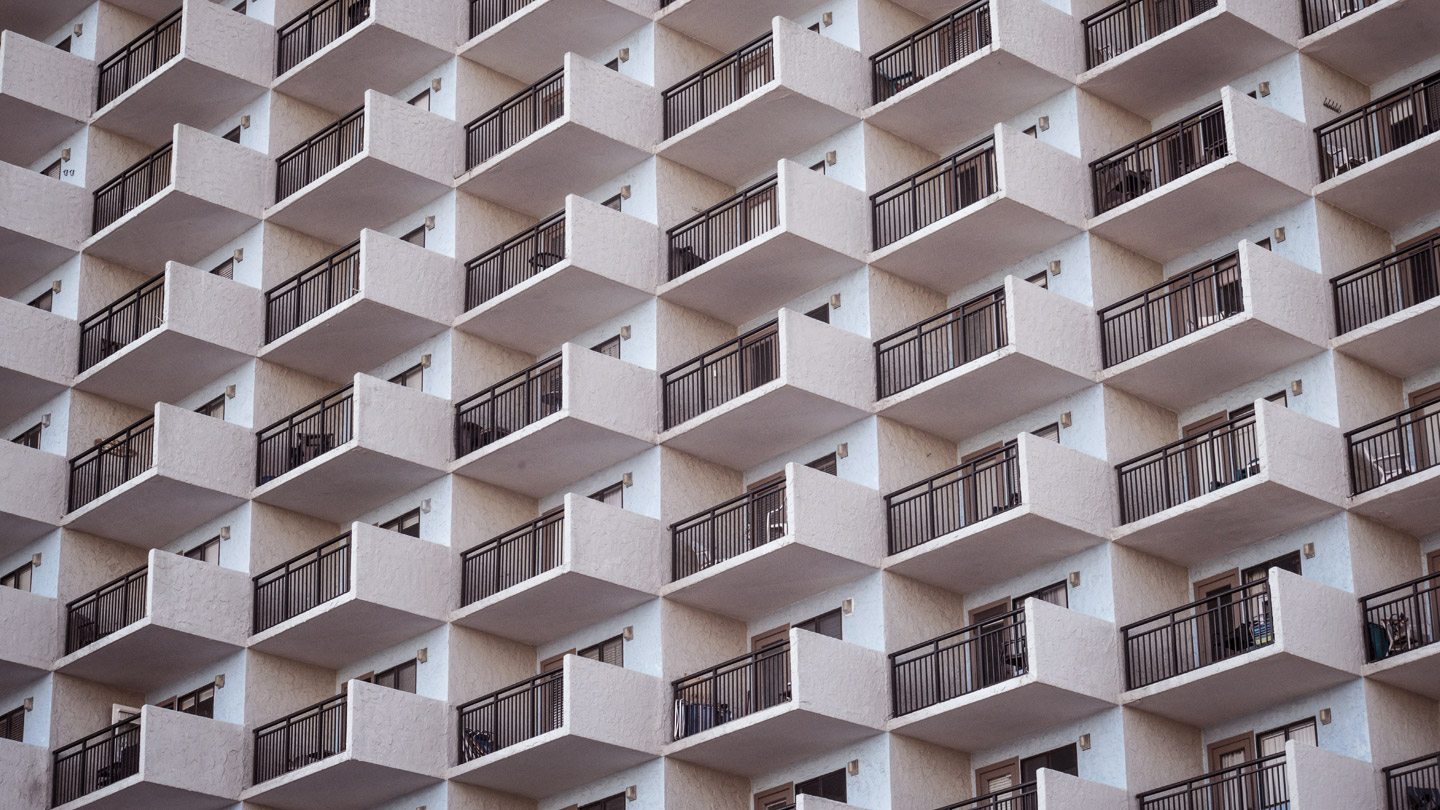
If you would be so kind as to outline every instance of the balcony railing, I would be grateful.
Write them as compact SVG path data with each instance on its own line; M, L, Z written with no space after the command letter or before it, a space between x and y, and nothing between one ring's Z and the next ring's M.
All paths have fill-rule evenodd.
M312 705L254 730L253 784L257 785L340 753L346 749L347 695L341 694Z
M778 176L772 176L745 189L670 229L667 234L669 244L668 279L673 280L696 269L718 256L764 234L778 225Z
M788 641L745 654L698 673L673 681L674 716L673 721L673 738L678 740L781 704L791 701L790 646Z
M354 423L353 383L303 408L257 433L257 486L262 485L346 443L353 437Z
M277 204L364 150L364 107L362 106L333 123L282 155L277 159L276 196Z
M555 354L456 404L455 442L457 459L489 445L561 410L563 406L563 367L561 355Z
M1389 94L1316 128L1322 181L1328 180L1440 130L1440 72Z
M465 130L466 168L472 169L523 140L565 114L565 78L563 66L466 125Z
M1203 668L1272 644L1275 639L1268 580L1261 580L1207 597L1167 612L1123 627L1121 631L1124 647L1127 689L1136 689Z
M871 196L874 249L878 250L999 191L994 138L987 138L960 151L876 193Z
M557 510L480 544L462 553L461 605L468 605L489 597L556 567L563 562L564 510Z
M475 37L531 4L534 0L469 0L469 38Z
M1373 262L1332 279L1337 334L1341 335L1428 300L1440 296L1440 237L1436 237L1395 252Z
M957 466L886 496L888 543L889 554L897 554L1009 510L1021 504L1021 494L1017 445L1013 441L992 452Z
M456 707L459 717L458 749L460 762L465 763L562 727L564 723L564 669L557 669L533 677Z
M779 377L779 342L778 321L772 321L662 374L664 429L674 427Z
M71 654L146 617L148 566L141 567L110 582L68 603L67 610L65 654Z
M1228 156L1229 150L1222 105L1219 103L1169 126L1145 138L1091 163L1094 200L1097 213L1103 213L1127 203L1204 166Z
M1346 433L1352 494L1357 495L1426 470L1440 463L1440 402L1433 402L1411 408Z
M1286 758L1282 752L1137 795L1140 810L1197 810L1202 807L1229 810L1287 810L1290 806L1286 776Z
M943 807L937 810L1038 810L1038 782L1027 782L1005 790L994 792Z
M266 292L266 343L272 342L331 309L359 292L360 244L357 240L277 285Z
M1363 630L1368 661L1372 662L1440 642L1440 572L1428 575L1364 597L1360 601L1364 615Z
M566 258L566 216L562 210L466 263L465 311L468 311L496 297L543 272Z
M1236 252L1185 272L1099 311L1103 364L1108 368L1167 344L1242 312L1244 305L1239 256Z
M672 536L672 581L681 579L788 535L789 531L786 506L786 484L783 478L673 524L670 528Z
M1311 35L1347 17L1377 4L1382 0L1302 0L1302 11L1304 18L1305 36Z
M1002 286L875 342L878 400L912 387L993 352L1008 344L1005 294Z
M154 416L147 416L70 460L70 484L67 510L73 512L152 467L154 462Z
M1117 465L1122 524L1133 522L1260 473L1261 469L1254 417L1252 412Z
M92 219L93 232L98 233L170 185L173 145L168 143L130 167L94 192L94 205Z
M974 0L872 56L872 94L874 103L883 102L910 86L988 46L991 42L990 0Z
M1219 0L1122 0L1084 19L1083 24L1085 31L1087 68L1093 68L1178 26L1216 7Z
M57 807L139 773L141 737L141 719L136 715L103 729L73 743L56 749L53 754L52 807Z
M1440 797L1440 752L1383 768L1387 797L1387 810L1414 810L1425 808L1427 801L1432 806Z
M253 632L259 633L349 592L351 579L351 535L347 532L339 536L278 565L254 577Z
M1019 677L1029 671L1024 608L1021 608L890 654L893 713L897 717Z
M164 275L145 282L107 307L81 322L79 369L83 372L114 354L140 337L159 327L163 323L164 307Z
M277 64L276 75L281 76L303 61L369 18L371 0L322 0L280 28L277 33Z
M177 9L124 46L100 64L97 109L101 109L180 53L182 9Z
M669 138L685 130L748 94L756 91L775 78L773 34L768 33L684 79L663 92L663 115L664 137Z

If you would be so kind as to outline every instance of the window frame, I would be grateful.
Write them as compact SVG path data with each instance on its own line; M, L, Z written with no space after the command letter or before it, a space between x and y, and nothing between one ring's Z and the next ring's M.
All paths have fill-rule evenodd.
M33 592L33 574L34 564L32 559L6 574L0 577L0 587L8 587L27 592ZM17 581L24 574L26 587L21 588Z
M221 537L217 535L185 551L182 556L191 559L199 560L203 562L211 562L207 559L206 551L213 547L215 550L215 559L212 564L219 565L219 560L221 544Z
M7 739L17 742L24 742L24 717L26 710L24 704L0 715L0 739Z
M424 390L424 363L418 363L389 378L388 382L404 387L422 391ZM419 385L413 387L409 383L410 379L419 377Z
M591 351L617 359L621 358L622 337L618 334L591 347ZM609 353L613 347L614 353Z
M166 699L155 704L159 708L210 719L214 718L214 706L216 695L216 688L213 681L189 692ZM183 704L187 700L192 701L191 708L185 708ZM208 714L198 710L208 706ZM208 692L208 698L204 693Z
M609 497L615 495L619 495L619 502L613 505L623 509L624 503L624 483L623 480L605 487L588 496L592 500L609 504Z
M790 625L791 628L803 630L843 641L843 610L838 607ZM818 629L821 621L833 618L838 621L840 636L833 636Z
M624 634L619 634L573 652L577 656L624 668ZM618 661L614 662L607 661L604 656L606 649L612 646L618 650ZM596 657L591 657L590 653L594 653Z
M39 449L40 443L42 439L44 426L43 422L37 422L36 424L17 435L11 442L29 447L33 449Z
M427 87L421 92L407 101L407 104L427 111L431 111L431 88ZM423 100L424 103L423 108L420 103Z
M418 507L391 519L375 524L379 528L419 539L420 531L422 510ZM410 534L405 530L411 527L406 524L413 518L414 534Z
M53 286L34 298L27 303L28 306L48 312L53 312L54 296Z
M202 415L219 419L224 421L225 417L225 402L227 398L225 394L222 394L196 408L195 412Z

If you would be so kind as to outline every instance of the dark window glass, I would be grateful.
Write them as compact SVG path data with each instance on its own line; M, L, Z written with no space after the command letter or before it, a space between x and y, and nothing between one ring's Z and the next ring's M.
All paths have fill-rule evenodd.
M0 716L0 739L6 739L18 742L23 742L24 719L25 710L22 706Z
M185 552L183 556L213 564L219 564L221 538L217 536Z
M838 461L836 453L832 453L810 462L805 466L833 475L838 475Z
M221 396L215 398L196 409L197 413L223 420L225 417L225 404L226 396L222 394Z
M622 210L623 199L623 195L617 194L612 197L604 201L602 204L607 207L618 211Z
M619 67L620 61L618 57L605 63L605 67L614 71L619 71Z
M49 312L53 311L54 290L52 289L46 291L29 302L29 306Z
M17 436L13 441L17 444L35 449L39 449L41 438L43 423L38 423Z
M243 15L246 14L247 7L246 4L246 0L240 0L240 2L232 7L232 10Z
M401 237L402 240L421 247L425 247L426 243L426 227L423 225L407 233Z
M624 487L623 482L618 482L590 495L591 499L617 507L623 507L623 493Z
M7 587L28 592L32 590L33 563L27 563L0 578L0 587Z
M576 655L583 658L587 658L605 663L623 667L623 636L617 636L578 651Z
M57 44L56 47L60 50L67 52L71 52L72 38L67 36L67 37Z
M1312 717L1257 735L1258 747L1257 757L1264 757L1284 752L1285 741L1296 740L1311 745L1318 745L1316 720Z
M1267 578L1269 568L1273 567L1282 569L1298 575L1302 574L1301 565L1301 555L1299 551L1295 551L1246 569L1242 573L1243 582L1247 584L1262 580Z
M807 316L827 324L830 323L830 308L827 303L805 313Z
M390 378L389 382L405 387L419 390L423 390L423 364L418 364Z
M210 273L225 278L234 280L234 261L233 257L219 264L210 271Z
M159 707L206 718L214 718L214 702L215 688L212 682L196 690L161 703Z
M1048 289L1048 275L1047 271L1042 271L1027 278L1026 281L1036 285L1044 289Z
M370 678L363 679L375 684L400 691L415 694L418 670L418 659L411 659L396 666L375 674Z
M379 525L380 528L400 533L417 539L420 535L420 511L418 508Z
M1074 743L1034 756L1026 758L1021 761L1021 783L1028 783L1034 781L1039 768L1045 768L1078 777L1077 747Z
M1032 126L1023 130L1023 134L1033 137L1038 138L1038 126Z
M62 160L56 160L42 171L45 176L60 180L61 174Z
M625 794L621 793L579 807L578 810L625 810L626 802Z
M813 171L819 172L823 175L827 174L827 165L826 161L822 160L808 167Z
M843 803L847 801L846 784L846 774L844 769L839 769L808 780L795 783L794 792L796 796L807 795Z
M1060 437L1060 428L1059 423L1052 423L1034 431L1032 435L1054 441L1059 443Z
M407 102L412 106L428 111L432 108L430 106L431 96L430 91L428 88Z
M226 140L235 143L240 143L241 133L241 126L236 126L222 136Z
M621 339L618 335L592 347L593 351L615 358L620 358L621 352Z
M1062 607L1068 608L1068 592L1066 582L1063 581L1017 597L1012 600L1012 605L1016 610L1021 606L1026 598L1032 597Z
M810 26L806 29L814 32L819 33L822 25L818 22ZM797 793L799 792L797 788Z
M842 615L840 609L836 609L796 624L793 628L807 631L837 639L842 639Z

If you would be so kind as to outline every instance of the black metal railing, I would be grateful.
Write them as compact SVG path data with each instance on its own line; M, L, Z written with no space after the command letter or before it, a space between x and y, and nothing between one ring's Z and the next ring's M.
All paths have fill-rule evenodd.
M563 562L564 512L562 508L462 552L461 605L467 605L491 596L558 566Z
M740 656L698 673L688 675L673 682L674 715L673 736L677 740L787 702L791 700L790 644L786 641Z
M81 322L79 370L83 372L114 354L140 337L162 325L164 312L164 276L160 275L145 282L110 305Z
M873 244L876 251L999 191L994 139L992 135L876 193L871 196Z
M778 176L772 176L745 189L670 229L667 233L669 246L668 279L673 280L700 267L712 259L769 231L778 226Z
M1440 72L1382 97L1316 128L1321 179L1328 180L1440 130Z
M1440 752L1438 752L1387 767L1382 770L1386 784L1387 810L1418 810L1435 804L1440 798Z
M669 429L779 377L779 342L778 321L772 321L662 374L664 428Z
M1223 661L1271 644L1275 640L1268 580L1261 580L1207 597L1167 612L1122 627L1127 689L1137 689Z
M322 0L277 30L277 62L276 75L281 76L309 57L362 23L370 16L370 0Z
M1140 810L1197 810L1201 808L1223 808L1227 810L1288 810L1290 804L1286 776L1286 758L1281 752L1137 795Z
M556 354L529 367L455 404L455 445L457 458L487 446L561 410L564 402L562 357Z
M1244 301L1239 256L1236 252L1187 271L1099 311L1103 365L1108 368L1172 342L1244 311Z
M1019 475L1018 446L1013 441L998 449L885 496L889 554L897 554L1019 506L1022 498Z
M1093 68L1176 27L1216 7L1219 0L1121 0L1082 20L1085 33L1087 68Z
M877 399L882 399L912 387L993 352L1009 344L1004 290L1002 286L875 342Z
M1255 423L1255 414L1251 412L1117 465L1122 524L1133 522L1260 473L1261 469Z
M276 203L282 201L364 150L364 109L362 105L277 158L276 189Z
M137 569L111 581L67 604L65 654L69 654L81 649L144 618L146 614L148 578L148 565Z
M353 437L354 423L353 383L297 411L291 415L257 432L257 487L312 460L349 441Z
M465 763L564 726L564 670L558 669L538 675L458 706L459 723L458 734L459 762Z
M266 291L266 343L276 340L360 292L360 242L357 240Z
M154 415L147 416L71 459L68 500L68 511L74 511L152 467L154 463Z
M1440 237L1433 238L1395 252L1332 279L1337 335L1341 335L1440 295Z
M475 37L531 4L535 0L469 0L469 37Z
M664 90L662 95L664 138L669 138L685 130L775 79L773 33L768 33Z
M566 258L566 212L562 210L465 263L465 310L469 311L543 272Z
M135 715L70 744L56 749L53 753L53 765L51 806L56 807L118 782L140 772L141 720Z
M97 109L101 109L180 53L182 9L177 9L121 48L100 64Z
M1381 0L1302 0L1305 36L1311 35L1349 16L1381 2Z
M893 714L897 717L1021 676L1028 671L1028 653L1024 607L890 654Z
M345 751L346 747L348 703L347 694L341 694L312 705L254 730L253 784L257 785Z
M1364 597L1360 599L1363 615L1363 633L1368 661L1377 661L1390 656L1440 642L1440 571Z
M98 233L170 185L173 151L172 144L168 143L131 166L94 192L94 205L92 217L92 228L94 233Z
M563 66L466 125L465 130L466 168L471 169L511 147L564 115L565 105L565 77Z
M1359 494L1428 469L1440 462L1440 401L1416 406L1345 433L1347 447L1352 494Z
M351 580L351 534L347 532L253 577L254 589L252 623L254 633L259 633L349 592Z
M672 524L672 580L678 580L786 536L789 532L786 499L786 482L782 479L726 501L707 510Z
M881 103L912 85L986 47L991 43L991 23L990 0L975 0L871 56L873 103Z
M990 793L937 809L939 810L1038 810L1038 782L1028 782L1000 791Z
M1229 152L1222 102L1212 106L1091 163L1094 201L1097 214L1107 212L1205 166L1228 156Z

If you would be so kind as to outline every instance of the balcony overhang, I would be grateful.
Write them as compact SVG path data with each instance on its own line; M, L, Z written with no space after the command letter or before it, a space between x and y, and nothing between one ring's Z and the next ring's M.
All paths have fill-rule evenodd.
M451 623L537 646L593 624L598 618L614 616L652 600L655 595L577 572L567 563L486 598L459 608L451 616Z
M1057 726L1076 721L1114 706L1107 701L1040 682L1033 672L892 720L887 725L888 731L961 751L979 751Z
M55 598L11 588L4 588L0 593L0 607L7 618L7 630L0 642L0 689L7 693L46 674L60 653L60 642L55 630L58 626L59 606Z
M1436 297L1399 311L1334 338L1330 345L1336 350L1401 379L1407 378L1440 364L1440 297Z
M595 187L648 158L650 152L583 125L567 114L462 174L456 181L458 189L535 217L542 217L554 211L569 191ZM619 110L608 110L609 114L618 115Z
M586 54L596 53L648 23L654 8L641 0L540 0L521 8L460 46L459 55L525 83L533 83L551 72L567 52Z
M1360 165L1314 187L1314 196L1321 201L1335 206L1388 231L1397 230L1417 219L1425 213L1440 209L1440 133L1432 133L1427 136ZM1322 161L1329 156L1321 154Z
M448 780L531 798L541 798L571 789L636 766L655 758L655 754L631 749L611 743L577 736L563 727L449 769Z
M270 628L251 636L247 646L256 651L331 669L337 668L415 637L444 623L441 619L420 615L395 607L362 599L353 586L346 593Z
M878 733L878 729L810 710L793 700L666 744L663 756L724 772L753 777L772 772L779 767L851 745Z
M438 43L426 42L388 25L391 13L420 14L415 3L397 3L393 0L379 0L373 4L369 18L302 61L275 80L273 90L336 114L345 114L361 104L365 91L371 89L388 96L400 92L415 79L442 64L454 54ZM422 9L427 19L459 23L458 15L439 14L441 8L449 9L448 5L424 3L432 8Z
M4 19L5 28L32 38L46 37L69 20L84 11L91 3L87 0L56 0L50 3L36 4L29 0L0 0L0 19Z
M95 69L93 62L17 33L14 29L0 33L0 159L21 167L32 164L65 139L84 128L93 108ZM0 11L7 28L15 19Z
M1324 62L1366 85L1374 85L1395 74L1432 56L1434 52L1434 32L1440 25L1440 9L1433 4L1410 2L1406 3L1371 3L1299 41L1301 53Z
M450 187L437 180L427 178L372 156L368 147L363 151L267 209L266 220L336 244L345 244L353 240L357 229L384 227L446 193Z
M217 247L235 239L259 222L259 217L182 192L171 185L92 236L83 246L86 253L130 267L145 270L159 270L168 259L190 264L200 261Z
M150 408L157 402L178 401L224 373L246 362L252 356L162 326L126 346L116 353L77 376L74 388L141 408Z
M400 797L441 781L436 777L356 758L346 751L318 761L290 773L248 788L241 793L242 800L278 810L357 810Z
M64 527L113 539L146 548L160 548L176 537L207 522L244 503L243 496L171 477L157 466L149 469L66 515L62 523Z
M668 447L737 469L748 469L765 460L831 433L866 416L866 410L788 384L782 379L777 379L735 398L660 434L658 442Z
M454 325L457 330L533 354L538 354L651 299L652 293L598 273L567 258L503 293L460 315Z
M1434 700L1440 700L1440 644L1432 644L1415 649L1390 655L1378 661L1365 664L1360 673L1367 679L1388 684Z
M458 459L450 465L450 472L534 497L540 497L631 457L652 446L650 441L572 415L571 409L565 408Z
M243 646L160 625L148 616L55 661L53 670L63 674L95 682L143 692L152 690L172 681L176 672L191 672L220 660ZM156 661L165 661L165 667L156 667Z
M664 598L742 620L758 619L786 606L860 578L874 571L873 567L863 562L837 555L806 542L791 534L731 558L664 586L659 594Z
M258 486L252 496L256 501L337 522L343 522L398 497L442 476L444 471L364 446L353 437L349 442Z
M1417 537L1423 537L1440 530L1440 476L1440 466L1433 467L1390 482L1350 498L1347 507L1349 511L1393 527Z
M6 257L5 269L0 274L0 296L12 296L77 254L88 231L92 196L85 188L7 163L0 163L0 195L12 200L24 200L26 205L10 205L0 208L0 254Z

